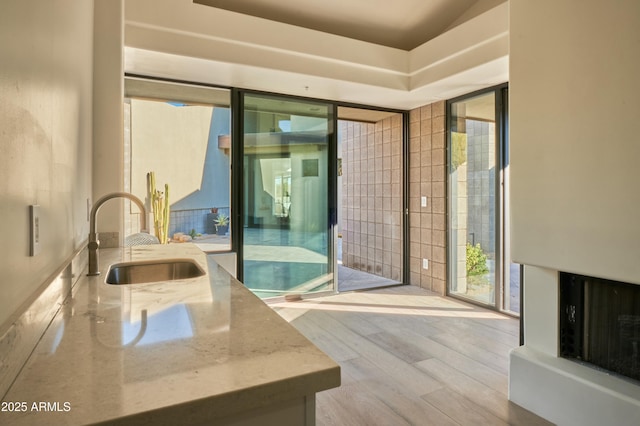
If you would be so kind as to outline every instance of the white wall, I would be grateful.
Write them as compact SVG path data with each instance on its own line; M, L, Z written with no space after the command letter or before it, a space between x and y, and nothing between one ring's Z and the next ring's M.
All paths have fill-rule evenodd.
M0 231L3 241L0 247L0 323L5 323L11 316L87 239L88 227L86 202L91 192L93 34L94 1L56 0L3 1L0 17L0 127L0 148L3 164L0 170ZM41 209L41 253L33 258L29 256L28 208L29 204L39 204Z
M640 3L636 0L562 0L515 1L510 1L510 112L512 259L525 265L524 304L525 345L512 351L510 359L509 396L511 400L559 425L640 425L640 387L633 383L558 356L558 271L572 272L640 284L640 221L640 193L638 189L640 149L637 126L640 108L637 98L640 91Z
M618 0L607 2L596 0L533 1L512 1L510 5L510 68L512 257L516 262L640 284L640 188L640 148L638 121L640 114L640 54L640 3L636 0Z
M124 87L123 76L124 0L95 0L94 71L94 86L93 161L93 201L110 192L122 191L124 187L123 120L123 97ZM123 219L122 201L117 199L108 201L100 210L97 225L98 232L120 232ZM107 245L103 234L101 238L101 246L118 245L118 241ZM118 235L121 242L123 235Z

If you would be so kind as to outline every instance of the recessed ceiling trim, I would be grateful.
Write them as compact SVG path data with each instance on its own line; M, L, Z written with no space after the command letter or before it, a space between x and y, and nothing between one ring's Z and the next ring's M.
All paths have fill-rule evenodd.
M461 94L490 85L508 81L508 4L502 4L409 52L363 42L194 4L189 0L166 0L160 3L149 0L127 0L125 7L125 72L186 80L354 103L402 109ZM256 34L236 37L238 28L255 21L272 31L258 43ZM213 11L235 22L226 22L214 31L203 16ZM303 50L299 38L306 37L309 49ZM290 40L293 48L289 50L285 40ZM147 7L153 7L155 14L149 14Z
M477 13L488 9L505 0L398 0L383 2L371 2L371 0L325 0L321 2L314 0L192 0L196 3L214 8L311 29L408 51L436 37L447 29L452 28Z
M325 58L331 58L368 65L382 69L405 71L407 64L406 51L287 24L272 21L193 3L191 0L128 0L125 3L125 25L148 25L211 37L221 40L230 40L236 43L243 42L249 45L277 47L285 51L302 53Z
M136 27L141 32L173 34L178 37L200 39L205 42L208 40L214 43L233 45L229 48L243 48L260 50L264 54L269 54L291 56L313 60L320 60L326 63L331 63L336 65L352 67L364 70L369 70L391 74L406 76L406 67L396 63L394 67L389 67L378 65L367 64L339 58L322 56L305 52L295 52L279 46L272 46L250 42L229 39L224 37L208 35L195 32L169 28L143 23L128 21L126 26L131 31L135 31Z
M416 73L438 64L443 61L450 60L457 56L466 54L475 49L481 49L484 44L490 44L503 39L508 49L499 49L508 53L509 17L507 4L502 4L465 23L444 33L432 42L424 44L413 50L410 59L410 68L412 72Z
M408 90L409 81L406 73L368 66L355 62L338 61L333 58L328 58L257 45L219 38L203 37L197 34L154 26L127 22L125 26L125 46L134 48L204 59L237 65L276 70L312 76L336 78L359 83L391 88L397 90Z

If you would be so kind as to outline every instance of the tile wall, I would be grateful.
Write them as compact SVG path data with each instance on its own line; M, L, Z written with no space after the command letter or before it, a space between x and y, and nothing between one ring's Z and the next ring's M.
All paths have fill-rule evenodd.
M397 115L377 123L340 122L342 138L342 212L343 264L348 267L401 281L402 266L402 116ZM410 111L409 148L409 283L444 295L446 291L446 130L445 100ZM423 259L428 259L428 269L423 268ZM422 197L426 197L426 206L422 205Z
M446 291L446 168L446 101L441 101L410 111L409 148L409 210L410 266L409 283L444 295ZM428 259L428 269L423 269L423 259ZM426 207L422 203L422 197L426 197Z
M343 265L398 281L402 279L402 117L399 113L376 123L360 123L341 121L339 132L342 136L342 211Z

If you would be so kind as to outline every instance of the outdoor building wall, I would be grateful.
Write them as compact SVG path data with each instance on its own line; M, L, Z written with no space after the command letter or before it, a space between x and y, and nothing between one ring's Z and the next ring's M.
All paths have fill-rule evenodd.
M127 120L130 137L125 137L125 148L130 154L131 169L130 173L131 191L149 206L146 177L148 172L155 171L157 189L164 191L164 183L169 184L171 213L169 228L169 237L177 232L190 233L193 229L197 233L215 233L211 209L217 207L220 213L229 214L230 186L229 151L218 147L218 136L229 135L230 117L229 109L209 106L175 106L165 102L131 99L129 108L125 104L125 111L129 112ZM127 225L135 226L138 222L139 212L134 204L130 211L129 219L125 221L125 234L132 232Z
M474 245L480 244L484 251L488 253L491 259L495 258L495 193L495 173L496 161L495 146L495 123L491 122L475 120L467 120L467 186L468 190L467 199L468 204L467 208L469 241Z
M342 260L344 266L398 281L402 279L402 116L398 114L376 123L364 123L341 121L338 126L341 139L342 165L342 193L341 230L343 242Z
M446 128L445 101L440 101L410 111L409 148L409 244L410 267L409 283L444 295L446 291L446 148ZM427 197L427 205L423 208L420 197ZM423 259L428 259L428 269L423 269Z

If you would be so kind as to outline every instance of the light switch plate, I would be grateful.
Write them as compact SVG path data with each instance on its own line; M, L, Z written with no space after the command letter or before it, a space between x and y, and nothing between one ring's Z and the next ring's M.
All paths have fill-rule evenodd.
M39 205L30 205L29 208L30 234L30 256L35 256L40 253L40 218Z
M427 207L427 198L426 196L422 196L421 199L421 207Z
M424 259L422 260L423 264L423 266L422 264L423 269L428 269L428 263L429 263L428 259Z

